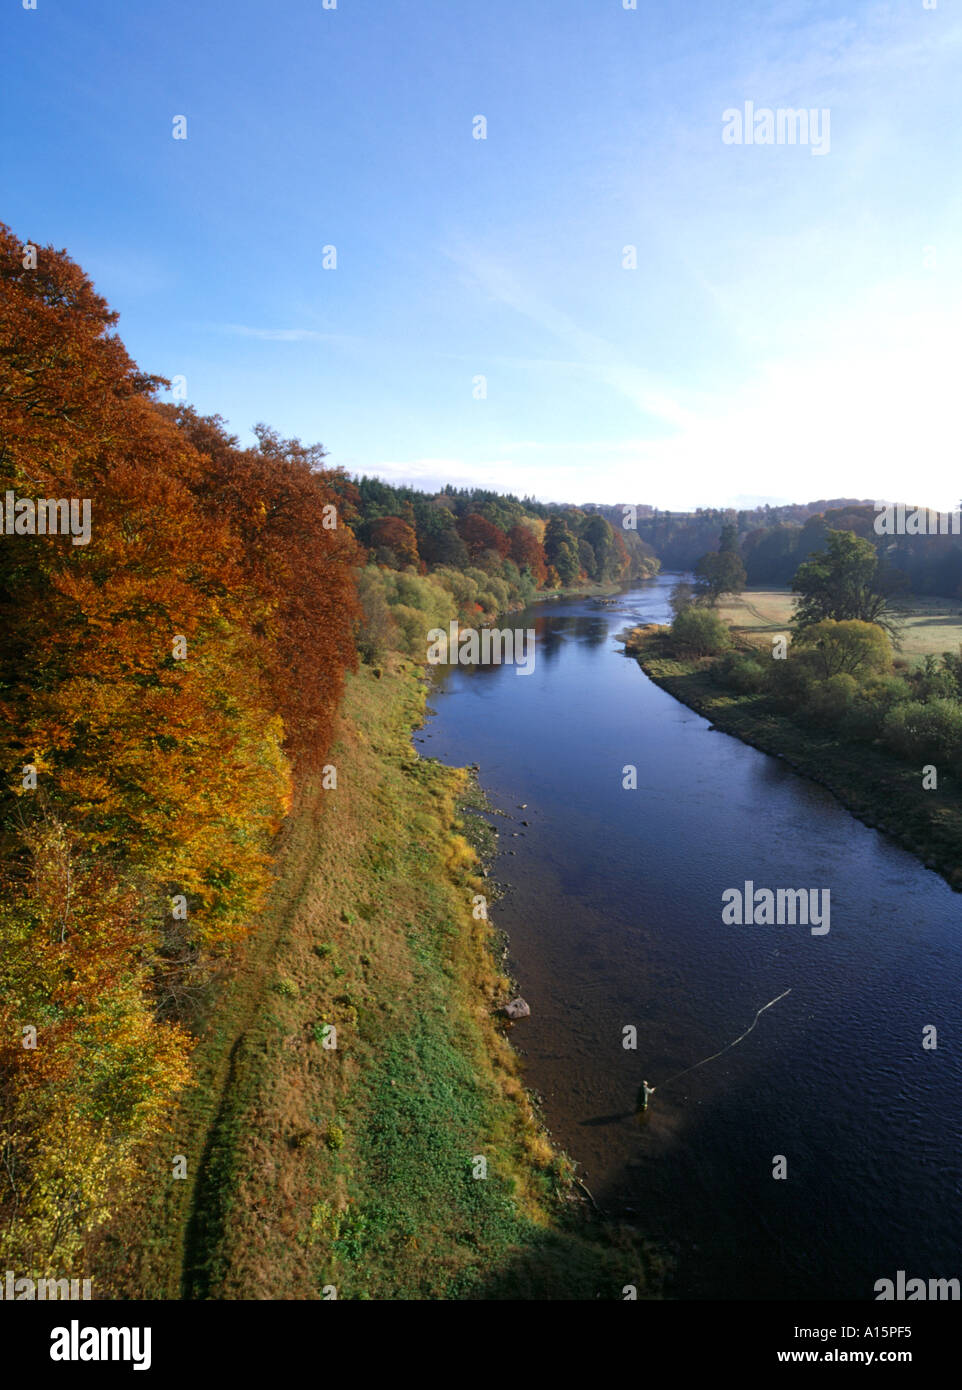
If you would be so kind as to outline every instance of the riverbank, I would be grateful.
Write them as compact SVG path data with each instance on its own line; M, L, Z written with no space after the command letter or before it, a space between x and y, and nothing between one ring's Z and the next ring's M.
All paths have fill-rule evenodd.
M318 1299L332 1287L340 1298L620 1298L628 1282L649 1295L658 1286L657 1264L632 1230L595 1220L573 1186L571 1164L551 1146L520 1077L520 1062L493 1010L511 996L493 926L475 913L486 886L480 860L486 828L467 808L479 795L467 772L416 756L410 734L424 717L426 688L420 666L395 657L378 674L365 666L349 682L336 749L337 790L305 792L285 833L274 903L195 1052L196 1081L166 1139L146 1162L138 1200L122 1210L91 1252L95 1296ZM171 1154L185 1155L187 1178L171 1179Z
M887 835L962 892L962 790L948 774L941 775L939 791L923 790L920 769L871 744L844 740L831 732L800 724L775 709L764 695L740 694L718 685L711 676L711 659L681 660L672 652L666 628L651 626L624 633L625 653L636 658L648 677L683 703L711 720L716 728L782 760L808 778L827 788L857 818Z

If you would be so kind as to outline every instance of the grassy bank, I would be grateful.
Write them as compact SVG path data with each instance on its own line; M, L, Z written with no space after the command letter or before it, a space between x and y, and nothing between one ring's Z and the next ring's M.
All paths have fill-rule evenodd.
M467 773L416 757L409 734L423 716L425 689L419 668L399 659L379 676L366 667L350 681L336 750L337 789L306 794L288 827L273 908L218 1007L194 1057L198 1075L166 1142L147 1160L138 1202L124 1209L90 1254L96 1291L137 1297L316 1298L333 1285L339 1298L620 1298L625 1283L655 1292L658 1264L633 1232L594 1220L570 1184L570 1165L549 1143L521 1081L519 1061L493 1011L510 996L492 926L473 914L484 887L465 802L474 797ZM187 1180L171 1179L171 1154L187 1156ZM324 1047L325 1025L336 1027L336 1050Z
M920 766L902 761L888 751L868 743L846 740L831 731L800 724L776 709L765 695L740 694L718 685L711 675L711 659L680 659L672 650L666 628L637 628L626 635L626 652L636 657L647 674L672 695L711 720L719 728L764 751L784 759L792 767L829 789L851 812L866 823L883 831L945 878L955 889L962 889L962 789L950 774L941 775L938 791L923 790Z

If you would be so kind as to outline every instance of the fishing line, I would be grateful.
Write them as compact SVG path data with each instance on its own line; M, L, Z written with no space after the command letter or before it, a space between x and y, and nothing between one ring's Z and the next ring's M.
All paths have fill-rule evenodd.
M791 987L758 1010L752 1023L747 1030L732 1042L718 1052L669 1077L667 1081L660 1083L660 1087L664 1087L688 1073L719 1057L743 1040L755 1027L761 1014L791 992ZM650 1088L651 1094L658 1088Z

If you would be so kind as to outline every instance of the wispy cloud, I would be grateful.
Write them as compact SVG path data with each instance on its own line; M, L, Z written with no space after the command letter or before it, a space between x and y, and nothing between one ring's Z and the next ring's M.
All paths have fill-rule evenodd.
M203 325L207 330L266 341L288 342L311 341L343 343L361 343L363 339L354 335L328 333L306 328L270 328L228 323Z
M678 427L685 425L690 419L689 413L674 396L665 382L649 371L627 360L613 344L598 334L584 329L569 315L541 298L504 264L475 248L444 249L443 254L458 266L476 289L532 322L566 346L569 356L564 365L578 368L593 375L632 403L641 413Z

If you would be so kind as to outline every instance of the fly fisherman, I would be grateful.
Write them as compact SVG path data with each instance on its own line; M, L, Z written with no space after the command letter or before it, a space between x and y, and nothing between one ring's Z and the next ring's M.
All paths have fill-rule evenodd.
M654 1093L656 1088L649 1086L647 1080L643 1080L637 1096L636 1109L639 1114L648 1110L649 1097Z

